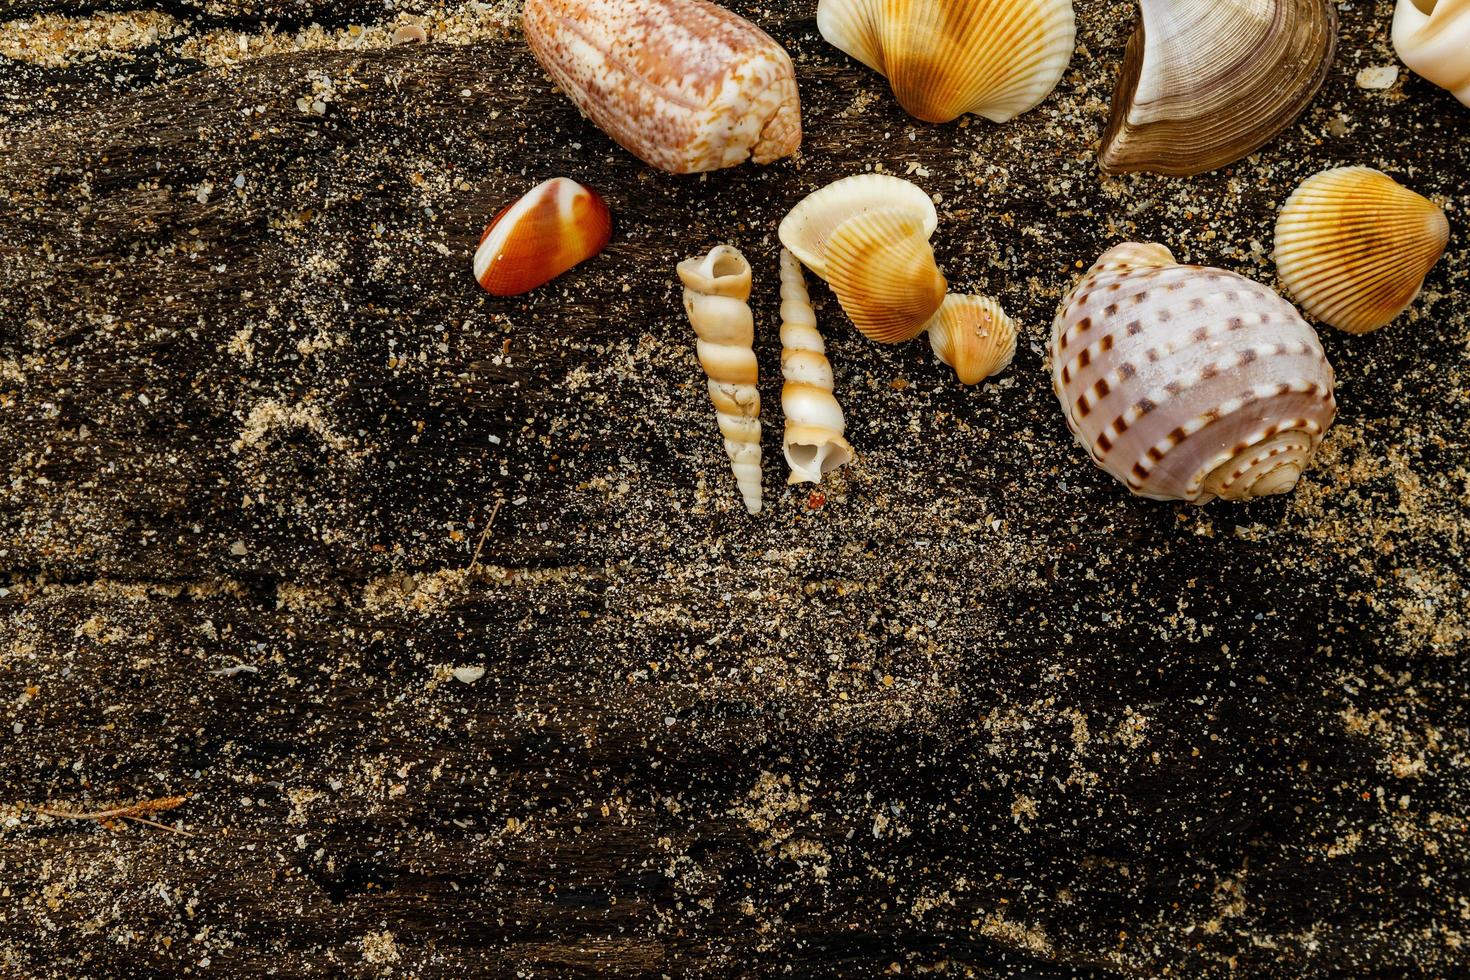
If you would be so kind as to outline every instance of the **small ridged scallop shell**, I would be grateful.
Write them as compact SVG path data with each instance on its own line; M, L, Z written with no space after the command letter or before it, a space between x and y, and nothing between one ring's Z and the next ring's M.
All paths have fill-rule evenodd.
M611 238L611 215L604 201L592 190L568 178L554 178L535 187L515 203L501 211L483 233L473 260L474 275L484 290L498 296L518 295L542 285L601 252Z
M1010 365L1015 353L1018 327L996 300L983 296L951 294L945 297L941 307L926 327L932 348L940 360L954 369L961 384L972 385L1000 372Z
M1097 463L1139 496L1204 503L1216 497L1240 501L1289 491L1309 463L1336 412L1334 375L1314 331L1288 302L1263 285L1221 269L1179 265L1165 246L1128 242L1105 253L1063 301L1053 325L1050 352L1054 387L1070 428Z
M1047 97L1065 72L1075 45L1075 21L1071 0L821 0L816 14L819 31L828 42L887 77L897 100L909 114L928 122L945 123L969 112L1002 123L1036 106Z
M1470 106L1470 0L1399 0L1392 27L1392 39L1396 51L1406 66L1435 85L1450 91L1465 105Z
M523 18L525 36L538 61L579 108L612 139L650 165L674 173L695 173L738 165L749 158L762 165L795 153L801 142L800 107L793 65L786 51L758 27L726 9L703 0L526 0Z
M1333 0L1140 0L1141 18L1127 45L1099 155L1099 166L1104 173L1142 171L1186 177L1222 167L1253 153L1287 127L1309 103L1327 76L1336 44L1337 14Z
M827 279L826 251L828 240L835 229L852 217L879 209L897 209L909 212L920 222L926 239L932 236L938 225L937 211L928 194L912 183L897 177L875 174L862 174L838 180L812 193L797 204L780 224L778 234L782 244L819 278Z
M1309 314L1330 325L1354 334L1365 333L1386 326L1416 299L1428 272L1443 254L1449 239L1449 224L1441 208L1380 172L1366 167L1346 167L1321 172L1302 183L1285 203L1275 227L1275 259L1283 287Z
M886 209L862 213L840 224L826 241L826 278L843 308L860 332L879 343L900 343L920 334L943 301L948 285L939 270L921 220L906 210Z

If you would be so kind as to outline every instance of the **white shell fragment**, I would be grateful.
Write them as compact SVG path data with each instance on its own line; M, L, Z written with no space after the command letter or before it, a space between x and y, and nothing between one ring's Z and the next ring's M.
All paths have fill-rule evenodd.
M1390 88L1396 83L1399 73L1398 67L1394 65L1369 67L1359 70L1355 78L1355 83L1358 88L1366 90L1386 90Z
M1392 25L1392 39L1395 50L1406 66L1435 85L1450 91L1464 104L1470 105L1470 0L1399 0Z
M1225 270L1178 264L1163 245L1126 243L1105 252L1063 301L1053 325L1050 352L1054 387L1071 430L1097 463L1139 496L1203 504L1217 497L1241 501L1292 490L1336 415L1334 374L1314 331L1291 305L1265 286Z
M708 390L715 407L728 456L747 511L753 515L762 509L760 398L757 387L758 367L753 348L753 319L748 303L753 276L749 262L733 246L719 245L702 257L689 258L676 268L684 287L683 306L698 338L697 356L708 377Z

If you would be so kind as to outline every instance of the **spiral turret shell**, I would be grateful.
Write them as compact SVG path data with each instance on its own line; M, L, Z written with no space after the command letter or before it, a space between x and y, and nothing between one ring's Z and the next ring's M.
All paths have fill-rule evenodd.
M719 426L740 492L749 514L759 513L762 505L760 399L757 387L758 367L753 348L753 319L748 303L752 280L751 267L742 254L732 246L720 245L706 254L681 262L676 269L684 287L683 306L697 336L697 357L708 378L708 390L717 413Z

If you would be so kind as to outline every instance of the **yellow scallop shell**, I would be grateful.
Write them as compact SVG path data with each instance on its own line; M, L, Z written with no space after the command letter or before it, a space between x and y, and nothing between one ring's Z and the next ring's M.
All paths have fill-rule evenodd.
M982 296L949 294L927 327L932 348L941 361L953 368L961 384L972 385L1005 369L1011 362L1015 354L1018 327L995 299Z
M1275 259L1284 288L1308 313L1328 324L1353 334L1367 333L1389 324L1417 298L1425 277L1447 247L1450 226L1441 208L1378 171L1364 167L1343 167L1319 173L1302 183L1283 206L1275 228Z
M882 343L900 343L920 334L943 301L948 286L937 266L922 219L907 210L882 209L853 216L835 229L826 242L826 278L848 316L865 336Z

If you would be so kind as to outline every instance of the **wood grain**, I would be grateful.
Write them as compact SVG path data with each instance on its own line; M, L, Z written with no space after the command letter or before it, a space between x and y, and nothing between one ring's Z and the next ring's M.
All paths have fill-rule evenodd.
M164 42L118 63L49 68L0 61L0 463L0 975L21 977L749 975L1208 976L1449 976L1464 968L1467 808L1467 333L1464 155L1470 118L1452 97L1409 75L1386 94L1354 87L1358 68L1391 63L1386 3L1345 7L1338 60L1322 93L1297 123L1255 157L1201 178L1098 177L1094 152L1132 16L1126 5L1078 2L1080 51L1053 99L1010 124L917 125L896 108L881 81L819 40L808 2L731 3L791 50L803 94L807 140L798 160L686 179L650 172L578 117L512 34L477 44L286 52L213 69ZM1069 440L1040 353L1058 298L1105 247L1131 237L1274 284L1268 250L1275 209L1302 177L1343 162L1381 167L1445 206L1456 234L1410 315L1366 338L1322 330L1343 414L1292 498L1195 509L1132 500ZM794 202L831 179L881 165L941 196L936 250L954 289L996 295L1024 328L1014 366L993 385L965 390L922 343L880 348L851 331L825 287L812 290L858 461L815 494L783 487L775 414L767 417L767 513L747 518L730 479L672 273L677 261L729 240L754 263L763 402L780 405L776 223ZM476 289L468 258L484 222L523 189L560 173L598 188L616 213L615 241L603 256L529 296L499 301ZM183 838L144 826L51 820L32 807L87 813L185 793ZM193 30L263 31L275 14L242 8L226 22L180 5Z

